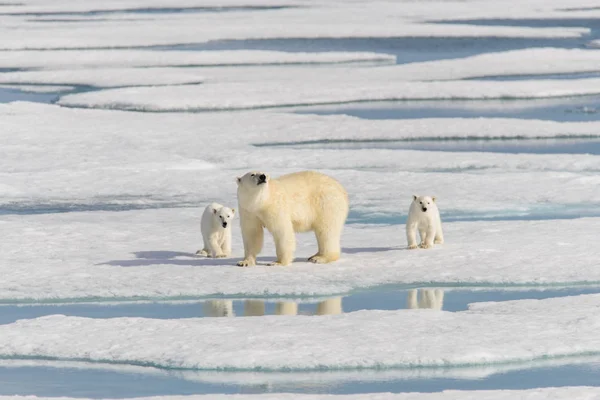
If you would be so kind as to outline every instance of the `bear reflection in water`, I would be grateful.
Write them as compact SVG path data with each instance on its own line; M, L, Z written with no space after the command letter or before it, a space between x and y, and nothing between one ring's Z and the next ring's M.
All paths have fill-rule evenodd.
M412 289L408 291L407 302L407 309L429 309L442 310L443 306L444 295L444 291L440 289L420 289L419 291L416 289Z
M332 315L344 313L342 305L342 297L335 297L316 303L301 303L302 309L299 308L299 303L292 301L267 302L259 299L235 300L208 300L203 303L203 310L206 317L260 316L269 315ZM425 309L442 310L444 301L444 291L439 289L422 288L424 289L412 289L407 291L406 309ZM388 294L363 302L352 301L348 300L345 312L359 311L365 309L373 309L388 310L399 309L403 307L402 302L397 300L397 297ZM237 304L234 311L234 301Z
M233 309L233 300L209 300L203 303L203 308L205 316L210 317L232 317L236 315ZM322 301L316 304L314 312L300 312L300 314L309 315L330 315L343 313L341 296ZM265 311L265 301L261 300L244 300L243 305L243 316L262 316L267 315ZM298 303L291 301L281 301L275 303L275 308L274 315L298 315Z

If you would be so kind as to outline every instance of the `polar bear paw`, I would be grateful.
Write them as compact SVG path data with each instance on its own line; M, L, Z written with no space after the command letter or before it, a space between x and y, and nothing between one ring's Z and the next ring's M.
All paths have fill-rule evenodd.
M318 255L314 255L308 259L308 261L317 264L321 264L328 263L329 261L326 257Z
M215 258L226 258L227 256L226 254L222 253L218 254L215 255L211 257Z
M237 266L243 267L247 267L254 266L256 265L254 260L245 259L238 262L237 261Z
M283 264L277 261L272 262L268 263L267 262L267 266L284 266Z
M202 249L203 250L198 250L195 254L198 256L208 256L208 252L206 250Z
M433 242L436 244L443 244L444 242L444 240L442 239L437 239Z
M432 247L432 245L425 243L423 243L419 246L423 249L427 249Z
M414 244L412 245L408 245L408 249L417 249L418 247L418 246Z

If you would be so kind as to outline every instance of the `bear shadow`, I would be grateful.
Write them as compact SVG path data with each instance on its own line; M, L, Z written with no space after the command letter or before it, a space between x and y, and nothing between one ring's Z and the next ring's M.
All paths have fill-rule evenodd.
M375 253L382 252L399 250L403 250L403 248L399 247L358 247L356 248L342 248L342 254L347 254L370 253Z
M140 267L156 265L195 266L234 266L243 259L239 257L225 258L213 258L198 256L193 253L170 251L141 251L133 253L136 258L127 260L112 260L96 265L106 265L122 267Z

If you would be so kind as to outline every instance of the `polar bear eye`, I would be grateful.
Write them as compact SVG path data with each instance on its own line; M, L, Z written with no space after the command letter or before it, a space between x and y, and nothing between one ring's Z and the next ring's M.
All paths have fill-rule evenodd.
M254 177L255 175L256 174L251 174L251 177Z
M420 204L423 204L421 201Z

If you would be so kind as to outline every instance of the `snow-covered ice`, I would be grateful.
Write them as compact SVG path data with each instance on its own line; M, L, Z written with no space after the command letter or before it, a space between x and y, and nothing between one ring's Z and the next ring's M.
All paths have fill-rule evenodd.
M422 100L443 100L450 99L469 100L546 98L600 94L600 78L562 80L494 81L472 81L464 82L456 81L418 82L370 80L363 76L363 83L350 80L351 75L343 74L344 78L324 84L321 78L311 80L308 75L305 79L264 82L260 84L253 82L229 82L190 86L186 85L166 87L121 88L63 96L57 103L64 106L146 111L199 111L257 109L290 106L336 104L371 101ZM377 75L374 69L370 73Z
M353 210L399 213L407 207L401 199L409 199L413 191L437 193L447 210L478 210L526 209L536 204L600 204L596 173L600 168L600 158L596 156L570 155L462 153L439 152L423 161L431 152L376 149L339 151L334 149L296 149L292 147L256 147L252 144L294 141L444 138L503 138L599 137L600 122L563 123L547 121L523 121L516 119L426 119L399 121L365 120L344 116L318 116L263 112L222 113L170 114L131 113L112 111L66 109L52 105L25 103L0 105L3 128L0 132L0 204L7 205L19 202L26 207L41 208L55 204L90 205L107 203L144 206L149 205L198 205L214 200L226 204L235 203L235 177L245 170L261 168L274 176L302 169L319 169L334 175L345 184L350 193ZM261 154L261 164L247 154ZM512 191L497 190L498 185L508 185ZM472 172L467 174L447 174L453 170ZM481 179L485 173L493 173L494 179Z
M384 37L472 37L551 38L577 38L589 33L589 29L582 27L551 27L545 28L498 26L479 26L463 24L435 24L427 21L439 17L450 19L475 17L483 13L467 4L439 2L422 4L418 2L371 2L364 4L358 3L318 1L308 6L256 11L235 11L218 14L219 23L215 24L215 13L195 13L167 14L150 18L129 18L125 23L119 19L96 20L75 22L52 22L52 35L39 35L50 23L35 21L28 13L92 11L96 9L132 9L131 4L108 4L75 5L65 2L55 5L5 6L1 17L0 36L4 39L0 45L0 49L52 49L107 48L195 43L229 39L297 38ZM528 14L539 16L552 14L563 4L554 0L540 6L537 2L524 2L511 8L511 12L524 16ZM506 15L506 8L487 1L485 8L488 17ZM148 9L151 5L137 3L137 7ZM196 6L203 6L202 2L195 2ZM246 6L252 6L254 2L248 2Z
M93 319L55 315L0 326L3 341L0 345L0 356L14 358L46 358L70 360L82 360L156 366L167 368L259 370L304 370L358 368L443 367L519 362L545 358L598 354L600 350L597 328L600 321L597 311L600 306L600 295L586 295L570 298L477 304L471 310L454 313L435 311L375 311L316 317L292 317L268 316L260 318L158 320L138 318Z
M249 50L223 51L168 51L132 50L99 50L29 51L6 51L0 52L0 68L40 69L47 70L62 69L71 70L77 68L83 69L87 68L94 69L134 67L162 67L223 66L306 64L380 63L395 63L395 56L381 53L353 52L293 53L286 52ZM159 72L156 77L161 77Z
M499 82L467 79L496 76L598 73L597 33L590 22L600 16L596 0L530 0L510 4L488 0L449 2L442 1L228 0L131 0L96 2L25 0L20 4L0 4L0 87L51 93L74 91L53 104L12 103L0 106L0 228L0 304L94 303L103 305L140 301L184 301L248 297L262 301L317 300L364 289L421 287L538 288L599 285L600 277L593 241L600 219L599 155L454 153L369 148L369 141L509 139L559 140L600 138L600 122L560 122L498 118L427 118L411 120L365 120L344 116L297 115L291 106L391 100L470 99L475 106L486 99L549 98L599 94L600 78L537 79ZM363 311L337 315L162 320L137 318L93 319L53 315L0 326L0 357L10 364L47 363L109 369L136 369L159 375L174 367L184 379L218 383L308 382L325 369L334 371L319 378L324 384L387 379L470 379L528 368L591 361L599 354L600 295L583 295L550 299L471 304L469 310L452 313L435 310ZM349 190L352 221L344 228L342 260L327 266L304 262L317 245L312 234L298 235L297 261L287 269L264 266L275 254L270 235L254 269L234 266L244 253L238 225L234 226L234 255L227 260L194 257L201 243L199 222L202 207L212 200L236 207L234 178L249 169L262 169L274 176L302 169L318 169L340 180ZM430 250L407 251L402 222L413 193L438 195L447 242ZM600 398L597 388L569 387L518 391L368 394L381 400ZM398 46L434 55L446 38L470 43L474 49L451 49L439 58L460 58L395 65ZM319 396L272 394L204 397L214 399L323 398ZM355 149L336 150L335 142L357 144ZM536 221L526 219L538 211L552 219ZM409 48L415 37L430 48ZM309 48L302 39L325 38ZM307 374L285 374L286 370L308 370ZM185 43L199 49L183 51ZM151 111L138 113L106 109ZM361 395L326 398L353 399ZM267 377L263 370L279 371Z
M403 225L373 226L350 225L345 228L342 244L343 256L339 262L324 267L302 261L311 255L316 245L313 235L299 235L297 262L287 269L264 266L265 261L274 260L275 252L269 235L259 261L264 265L253 268L238 268L234 263L244 255L238 226L233 231L233 259L205 259L192 256L202 243L199 228L200 210L183 208L124 212L83 212L24 216L0 216L0 223L5 233L0 248L0 271L4 277L0 287L0 297L4 302L25 301L55 302L61 300L129 300L137 298L168 299L221 295L272 295L303 296L326 295L385 284L516 285L597 284L600 280L596 253L587 241L593 236L600 218L565 220L506 222L465 222L444 224L447 243L430 251L421 250L407 251ZM23 242L32 244L26 247L18 245Z

